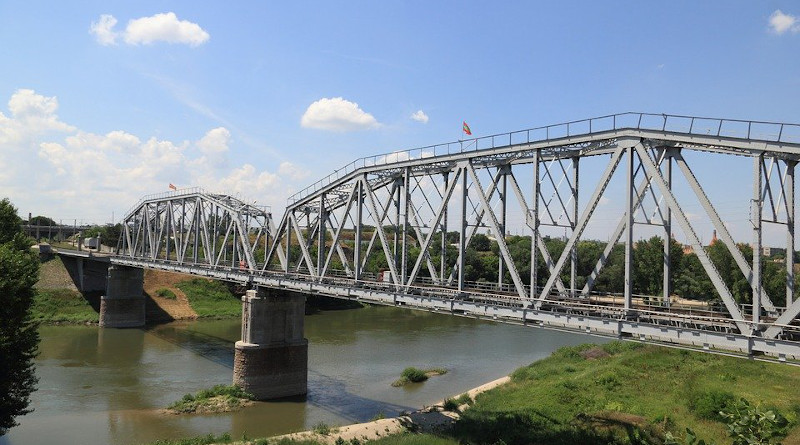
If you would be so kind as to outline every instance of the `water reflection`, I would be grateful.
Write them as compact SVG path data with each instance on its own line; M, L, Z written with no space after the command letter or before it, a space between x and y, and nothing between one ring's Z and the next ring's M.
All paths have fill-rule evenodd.
M362 309L318 312L307 316L305 323L309 347L309 396L259 403L238 412L214 415L182 416L164 414L161 409L188 393L232 380L233 346L240 334L240 320L177 322L145 329L103 330L93 327L41 327L41 353L36 362L40 389L31 397L35 412L19 419L22 424L0 440L0 444L74 443L97 444L137 444L163 439L229 432L235 437L272 435L308 428L321 421L333 425L367 420L379 413L391 415L432 403L511 372L515 368L545 356L559 346L598 340L582 336L388 307L369 307ZM450 371L422 384L396 388L390 386L406 366L444 367Z

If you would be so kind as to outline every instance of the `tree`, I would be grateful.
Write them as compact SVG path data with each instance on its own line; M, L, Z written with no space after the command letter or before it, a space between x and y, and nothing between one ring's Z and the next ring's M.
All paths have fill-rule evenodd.
M22 233L17 210L7 198L0 201L0 358L0 436L4 435L10 428L16 425L15 418L31 411L28 407L30 394L34 391L37 380L34 373L34 360L39 339L36 324L32 321L30 312L34 294L33 286L38 279L39 260L29 249L31 244L28 238Z

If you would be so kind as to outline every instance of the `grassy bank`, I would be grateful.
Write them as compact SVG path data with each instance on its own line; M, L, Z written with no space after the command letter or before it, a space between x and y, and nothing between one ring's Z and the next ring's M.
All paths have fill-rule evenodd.
M80 292L69 289L36 289L32 311L33 319L41 323L68 323L73 324L94 323L98 323L98 314L87 299Z
M631 343L614 342L601 346L585 345L560 349L550 357L515 371L509 384L481 395L456 425L453 437L468 443L493 443L499 439L508 444L553 444L662 443L666 431L683 438L687 427L692 428L698 437L721 444L730 443L725 423L716 413L740 397L777 410L789 419L790 425L784 444L800 442L800 432L797 427L800 414L800 368L789 366Z
M234 295L225 284L219 281L208 280L201 278L192 278L175 284L186 296L193 310L197 313L198 317L205 318L221 318L236 317L241 315L241 300Z

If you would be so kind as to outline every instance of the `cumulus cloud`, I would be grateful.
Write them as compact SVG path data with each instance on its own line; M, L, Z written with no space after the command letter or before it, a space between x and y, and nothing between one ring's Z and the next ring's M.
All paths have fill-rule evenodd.
M200 151L206 154L213 154L227 152L229 149L228 145L230 138L230 133L225 127L219 127L209 131L197 144Z
M429 121L429 117L421 110L417 111L411 115L411 119L417 122L419 122L425 124Z
M143 195L167 190L170 183L183 187L198 186L221 193L236 194L275 206L282 204L291 193L306 184L300 183L310 173L288 162L273 166L273 171L261 169L250 163L238 163L231 153L233 137L226 127L214 128L192 140L174 141L153 137L141 137L119 129L101 135L77 128L60 120L57 115L59 104L56 98L38 94L32 90L17 90L8 101L8 111L0 113L0 165L13 166L0 171L0 188L24 214L31 212L59 219L101 223L108 222L113 210L118 217Z
M100 16L99 21L91 23L90 32L101 45L115 45L117 37L121 36L128 45L151 44L158 41L176 44L187 44L194 47L198 46L209 40L210 36L204 29L197 24L186 20L179 20L175 12L159 13L152 16L135 19L129 21L124 31L118 32L113 30L118 20L111 15L105 14Z
M796 16L784 13L780 10L775 10L769 18L769 28L777 34L782 34L788 31L795 33L800 32L800 25Z
M102 14L97 22L92 22L90 29L90 33L94 35L98 43L105 46L116 44L117 33L112 30L117 23L117 20L112 15L106 14Z
M311 174L308 170L298 167L290 162L286 161L279 165L278 173L283 176L296 180L301 180L306 178Z
M351 102L340 97L333 98L323 98L312 103L305 112L301 119L301 124L303 127L327 130L340 131L349 131L360 130L378 127L380 125L376 119L370 114L362 110L357 103Z

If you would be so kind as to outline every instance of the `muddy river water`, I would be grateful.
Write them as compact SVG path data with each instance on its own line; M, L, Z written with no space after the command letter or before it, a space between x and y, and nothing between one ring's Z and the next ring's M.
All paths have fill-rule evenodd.
M233 343L240 338L240 320L177 322L140 329L100 329L95 326L42 326L40 352L37 362L38 390L32 397L34 412L17 419L22 423L0 439L0 445L76 443L85 444L141 444L163 439L229 432L234 438L267 436L308 429L317 424L340 425L368 420L381 412L390 417L401 411L416 409L510 373L514 369L546 356L560 346L602 341L594 337L388 307L370 307L359 309L324 311L305 317L306 336L309 340L308 396L271 402L261 402L237 412L212 415L169 415L158 411L188 393L232 381ZM449 372L423 383L397 388L390 386L406 366L446 368Z

